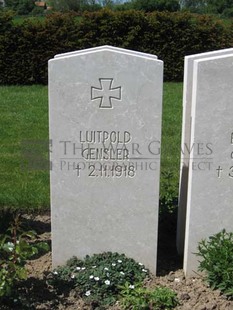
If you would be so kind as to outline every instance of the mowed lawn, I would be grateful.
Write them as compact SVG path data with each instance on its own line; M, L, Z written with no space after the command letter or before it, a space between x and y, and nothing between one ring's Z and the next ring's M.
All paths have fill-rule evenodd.
M27 208L49 208L49 171L29 171L24 168L25 148L25 144L29 141L41 140L48 141L48 92L47 87L41 86L17 86L12 87L0 87L0 178L0 206L11 206L24 209Z
M26 210L30 209L36 211L49 209L50 205L49 192L49 169L42 165L42 168L36 164L31 170L27 165L28 158L35 158L40 161L41 155L44 160L48 159L48 151L47 144L49 140L48 127L48 87L35 85L33 86L4 86L0 87L0 187L0 206L13 207L19 209ZM163 113L162 162L162 182L165 174L171 173L172 176L170 181L174 190L174 195L178 195L179 166L182 104L182 83L165 83L164 88ZM30 154L30 147L34 150Z
M164 83L163 106L162 133L161 158L161 172L160 193L160 197L164 197L177 198L178 196L179 179L180 169L181 140L182 120L182 107L183 83ZM166 192L169 190L169 193Z

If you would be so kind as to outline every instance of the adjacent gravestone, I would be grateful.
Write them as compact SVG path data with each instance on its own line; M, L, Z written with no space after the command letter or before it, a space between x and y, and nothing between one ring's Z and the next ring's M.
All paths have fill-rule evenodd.
M186 230L184 254L184 269L187 276L193 275L197 271L198 265L198 258L195 254L197 251L198 242L218 232L224 228L229 231L233 230L232 194L233 176L233 106L232 102L233 94L233 54L228 55L219 56L193 61L193 82L191 112L191 132L190 145L198 145L199 149L198 160L195 147L191 148L189 167L187 202L187 209Z
M188 182L189 166L190 154L192 147L195 151L196 165L197 166L193 168L198 168L198 164L202 168L208 169L208 164L203 164L198 158L202 151L203 145L190 145L191 131L191 112L192 98L193 76L193 69L194 61L199 59L203 59L215 56L219 56L231 54L233 53L233 48L229 48L231 49L226 49L210 52L192 55L185 57L184 70L183 100L183 110L182 131L181 154L180 176L179 199L178 219L177 230L177 249L179 254L183 254L184 252L185 227L186 215L187 198ZM208 156L208 146L204 146L206 150Z
M163 64L156 56L105 46L57 56L49 62L50 137L53 142L51 157L53 168L51 172L52 236L53 266L60 265L74 255L82 259L85 255L109 251L117 251L144 263L152 272L156 271L159 185L160 167L160 152Z

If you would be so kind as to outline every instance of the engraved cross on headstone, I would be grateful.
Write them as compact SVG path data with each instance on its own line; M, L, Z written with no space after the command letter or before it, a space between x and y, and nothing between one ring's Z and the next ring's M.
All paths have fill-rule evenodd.
M113 78L100 78L99 80L100 84L100 88L92 87L91 88L91 100L100 99L100 103L99 108L112 108L112 99L121 100L121 87L117 87L113 88L112 86L113 82Z

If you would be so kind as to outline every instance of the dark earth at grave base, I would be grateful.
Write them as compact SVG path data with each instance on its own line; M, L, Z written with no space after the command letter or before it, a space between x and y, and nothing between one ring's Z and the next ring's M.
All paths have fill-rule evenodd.
M158 265L157 276L145 282L145 286L152 288L160 285L168 287L177 292L180 305L174 309L181 310L233 310L233 301L227 300L227 298L218 291L211 290L201 277L195 278L185 279L182 268L182 263L176 252L175 243L176 218L173 215L169 214L160 218L159 237ZM24 288L22 288L22 293L26 296L30 296L30 305L29 309L52 310L50 309L69 310L91 310L92 308L85 304L83 300L77 297L73 290L68 296L57 296L53 290L48 288L43 278L43 273L52 270L51 261L51 252L50 252L36 259L28 261L27 268L29 277ZM34 229L38 234L38 241L46 241L51 244L51 236L50 215L38 215L36 216L25 216L30 228ZM121 310L120 306L117 304L109 308L109 310ZM0 305L1 310L15 309L20 310L18 306L14 308L8 308Z

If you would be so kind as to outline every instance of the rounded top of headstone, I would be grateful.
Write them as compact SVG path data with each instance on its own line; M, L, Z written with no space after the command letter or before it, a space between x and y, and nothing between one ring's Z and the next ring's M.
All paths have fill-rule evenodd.
M123 54L140 57L153 59L155 60L159 58L155 55L150 54L136 51L120 48L107 45L103 45L105 46L102 46L91 48L80 50L75 51L61 54L58 54L54 56L55 59L74 56L83 55L99 52L106 51L114 52L118 53Z
M225 49L215 50L213 51L201 53L185 56L185 59L186 61L191 60L191 61L194 60L199 59L212 57L224 55L231 54L233 53L233 48L229 48Z

